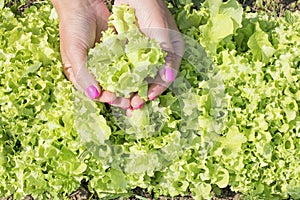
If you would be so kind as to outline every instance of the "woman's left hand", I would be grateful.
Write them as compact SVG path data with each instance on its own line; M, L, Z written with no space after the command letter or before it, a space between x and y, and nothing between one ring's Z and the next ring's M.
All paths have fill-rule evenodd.
M144 34L150 38L154 39L159 42L161 46L167 53L165 60L165 64L162 70L159 71L159 73L154 80L149 81L148 98L149 100L153 100L166 90L168 87L174 80L178 71L180 66L181 60L184 50L184 44L183 39L178 29L174 19L163 0L115 0L115 5L126 4L130 6L135 9L135 13L138 23L139 28ZM138 109L142 107L145 101L140 98L138 94L135 94L131 99L131 109Z

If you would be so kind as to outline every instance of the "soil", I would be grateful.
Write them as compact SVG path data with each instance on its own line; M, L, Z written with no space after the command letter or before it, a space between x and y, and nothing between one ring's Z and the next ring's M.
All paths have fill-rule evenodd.
M142 200L140 199L149 200L155 200L153 199L160 200L192 200L194 199L190 196L192 195L183 196L179 196L171 198L165 196L161 196L157 198L154 197L154 193L150 193L148 192L144 189L138 187L132 190L132 195L129 197L125 199L127 200ZM76 191L69 196L70 200L88 200L86 199L94 200L98 200L97 196L93 196L86 188L82 186ZM241 200L241 195L232 191L231 191L229 187L228 187L221 190L221 194L213 198L213 200ZM115 198L115 200L124 200L124 198L120 197L121 198ZM32 199L24 199L27 200L34 200Z
M271 13L276 15L279 16L283 16L286 10L293 11L300 10L300 1L296 0L275 0L267 1L269 0L264 1L262 6L257 5L256 2L258 0L239 0L239 2L243 5L244 9L245 9L249 8L251 12L256 12L262 10L268 12L266 13Z
M264 3L262 7L255 4L256 0L238 0L243 6L245 10L249 10L251 12L256 12L262 10L274 14L274 13L278 16L282 16L286 10L294 11L296 10L300 10L300 0L277 0L265 1L271 3ZM98 200L99 198L91 193L87 188L87 183L83 181L80 188L69 195L69 200ZM154 194L149 193L145 190L140 188L136 188L132 190L132 196L126 199L128 200L135 200L148 199L150 200L155 199ZM221 194L215 196L214 200L241 200L241 195L232 191L228 187L221 190ZM192 198L189 194L188 196L180 196L172 198L162 196L157 199L162 200L192 200ZM17 8L19 12L23 13L22 12L37 0L26 0L26 4L22 6ZM6 6L13 7L18 4L20 4L21 0L14 0L6 4ZM110 7L114 0L104 0L106 4ZM6 198L0 198L0 200L13 200L13 196ZM29 195L24 198L24 200L35 200ZM126 198L115 198L118 199L124 199Z

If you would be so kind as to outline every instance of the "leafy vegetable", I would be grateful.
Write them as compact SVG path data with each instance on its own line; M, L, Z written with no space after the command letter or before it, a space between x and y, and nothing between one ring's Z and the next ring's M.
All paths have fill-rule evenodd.
M58 23L56 15L50 4L40 5L39 9L33 6L25 10L24 15L18 15L5 7L0 10L0 97L0 196L8 196L14 193L14 199L22 199L27 193L38 199L66 199L71 192L78 188L82 180L88 181L89 190L96 192L98 196L109 199L118 196L127 196L130 190L138 186L153 191L156 196L165 195L173 196L191 194L196 199L211 199L220 188L229 187L234 191L242 193L245 199L299 199L300 177L299 169L300 163L300 118L299 107L300 97L299 82L300 12L289 13L285 18L275 18L265 15L243 12L236 1L231 0L226 2L209 0L200 5L190 0L178 0L177 6L169 5L185 39L185 52L178 76L173 84L154 101L149 102L140 110L134 111L132 118L126 118L122 110L100 103L94 102L73 89L62 73L59 50ZM134 22L133 11L126 7L116 8L110 23L116 27L118 34L109 29L104 34L101 48L110 47L109 51L118 52L132 48L137 51L115 54L108 53L99 57L89 56L94 60L98 59L100 63L110 63L110 60L100 60L113 55L113 64L129 69L134 62L139 63L134 55L145 55L144 50L150 47L157 60L153 63L162 62L164 54L155 42L147 39L138 32ZM120 42L134 35L143 38L126 44ZM126 24L122 17L123 9L128 11L127 17L132 23ZM155 69L154 75L159 68L156 64L150 69ZM141 84L145 77L138 77Z
M163 66L165 54L157 42L148 38L142 34L137 25L133 9L126 5L121 5L119 6L114 6L109 21L109 28L103 33L103 37L101 39L101 43L97 44L94 48L89 51L88 66L91 71L104 89L115 93L119 96L130 97L131 94L135 92L139 92L140 96L147 100L147 90L148 90L146 78L149 77L154 78L159 70Z
M1 10L4 6L4 0L0 0L0 8Z
M263 62L268 62L269 58L274 54L275 50L272 45L269 41L268 39L268 35L261 30L258 23L257 25L256 23L256 30L254 34L249 38L248 45L253 54L254 58L254 60L259 60Z

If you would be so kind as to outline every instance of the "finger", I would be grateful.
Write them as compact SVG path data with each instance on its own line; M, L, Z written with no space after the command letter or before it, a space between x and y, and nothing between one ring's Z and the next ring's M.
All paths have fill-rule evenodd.
M172 59L174 66L173 64L173 68L176 70L175 72L179 70L180 65L182 57L183 57L184 51L184 43L185 43L183 38L181 34L178 30L170 30L170 38L173 48L174 51L170 58ZM175 25L176 27L176 24Z
M63 48L61 48L61 51L60 49L63 65L63 71L68 80L73 84L76 89L82 92L84 92L84 89L82 88L81 87L76 81L75 77L74 76L73 70L69 60L68 59L66 55L66 53L65 53Z
M174 58L172 59L173 65L171 68L167 61L165 67L159 71L159 73L154 80L148 79L149 85L148 94L148 98L149 100L153 100L155 99L167 89L172 83L175 79L176 75L178 74L178 70L180 66L181 60L181 56L176 56L178 55L173 54Z
M84 92L84 90L79 86L81 85L78 85L74 76L72 68L70 65L63 65L63 71L68 80L73 84L76 89L82 92Z
M159 70L159 74L162 80L168 83L170 83L174 81L177 74L174 68L174 53L170 52L167 52L167 56L165 58L165 64L163 69Z
M163 68L159 70L158 74L155 79L150 85L148 91L148 98L149 100L153 100L158 96L164 92L175 79L176 75L177 75L177 71L174 67L174 57L173 48L170 42L169 38L166 34L164 31L165 37L158 37L168 42L160 42L161 44L162 49L163 49L167 52L167 56L165 58L165 63Z
M120 98L117 98L113 101L108 103L113 106L119 107L125 110L129 109L131 107L130 104L130 100L126 98L118 97Z
M133 109L127 109L126 112L126 116L130 118L131 116L132 118L133 113Z
M101 94L100 95L96 100L102 102L106 103L113 102L117 98L115 94L111 92L102 90Z
M174 69L174 58L173 47L170 41L169 34L168 36L169 32L167 29L154 29L157 31L152 32L151 30L152 37L154 37L160 44L163 50L167 51L167 55L165 58L165 63L162 69L160 69L156 77L152 83L150 83L148 91L148 98L149 100L153 100L167 89L170 84L174 81L177 73L175 72L178 71Z
M83 41L84 38L79 38L81 34L76 32L74 33L68 30L73 27L65 26L61 29L61 52L64 52L63 55L64 62L72 67L72 72L70 78L72 77L71 81L76 85L78 89L85 92L87 96L93 99L97 98L101 92L101 89L94 77L88 70L86 66L87 54L87 49L90 44L86 44L86 41ZM93 37L92 35L89 37Z
M107 24L110 14L110 12L105 4L104 0L103 2L102 0L97 6L96 10L97 12L96 17L98 20L96 22L97 25L96 34L95 42L100 42L100 38L102 37L102 31L107 29L108 28L108 24Z
M74 75L73 70L70 64L65 64L63 65L64 73L68 79L72 82L76 89L77 89L82 92L85 92L83 88L77 83L75 78ZM116 99L116 95L114 93L107 91L103 91L103 89L100 95L96 100L105 103L114 101ZM70 63L65 55L63 51L61 51L62 58L64 63Z
M165 82L158 76L157 77L154 82L155 83L149 84L148 95L148 99L151 100L149 101L154 100L166 90L170 84Z
M161 77L165 82L169 82L169 83L174 81L177 75L184 52L184 41L182 37L181 33L176 30L169 29L168 32L169 32L169 36L170 44L165 42L166 46L162 46L163 49L167 52L167 56L165 58L165 65L163 69L159 71L159 73ZM171 45L171 47L167 46L168 45L167 44ZM173 27L173 29L176 29L176 27Z
M133 110L141 109L143 106L145 102L143 99L142 100L138 94L135 94L131 99L131 106Z
M114 3L115 6L118 6L122 4L127 4L132 5L133 2L126 0L115 0Z
M170 41L162 44L162 48L167 52L167 56L165 58L165 63L164 67L160 70L157 76L153 82L149 85L148 94L148 99L150 100L154 100L154 99L165 91L175 79L178 73L181 61L184 51L184 43L181 35L179 31L173 30L168 30L168 36L165 35L165 40ZM174 30L177 27L173 27Z
M85 92L88 97L92 99L96 99L100 95L101 91L101 89L97 82L92 74L89 73L85 66L84 66L77 71L76 72L76 64L72 65L73 64L64 64L63 68L66 75L68 79L72 82L76 89L77 89L82 92ZM66 63L73 63L69 61L68 57L65 57L63 62ZM71 66L75 66L74 70L74 67Z

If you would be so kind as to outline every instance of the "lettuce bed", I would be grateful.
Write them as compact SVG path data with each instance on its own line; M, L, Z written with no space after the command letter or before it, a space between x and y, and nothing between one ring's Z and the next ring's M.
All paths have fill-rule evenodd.
M186 41L186 50L178 78L170 88L156 100L149 103L131 119L127 119L121 111L104 104L91 102L82 95L77 93L65 78L62 72L59 50L58 23L55 13L49 4L26 9L24 16L16 16L7 8L0 9L0 111L0 196L14 195L15 199L20 199L28 194L40 199L62 199L79 187L82 180L88 181L90 191L95 191L99 197L109 197L113 194L123 194L138 186L154 191L156 195L183 195L191 193L195 199L209 199L222 188L230 186L232 190L242 193L246 199L282 199L287 198L300 199L300 117L299 112L300 94L299 90L300 44L300 12L286 12L285 17L275 18L262 14L245 13L235 0L225 2L208 0L200 7L194 5L187 0L180 3L175 7L170 4L170 8Z

